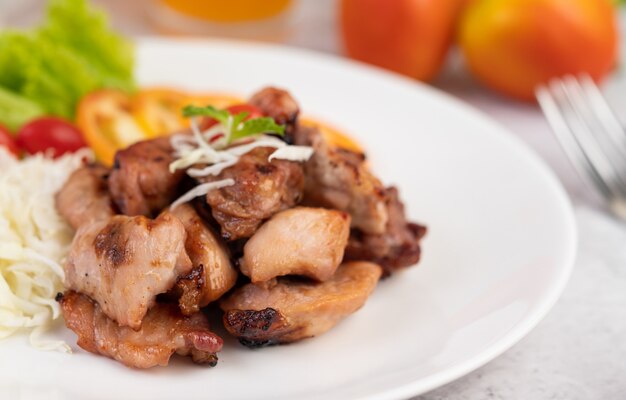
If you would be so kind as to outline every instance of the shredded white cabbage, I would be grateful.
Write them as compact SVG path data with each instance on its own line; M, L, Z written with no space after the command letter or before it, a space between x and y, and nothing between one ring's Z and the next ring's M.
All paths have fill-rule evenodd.
M173 209L199 196L206 195L209 191L225 187L234 185L235 181L231 178L227 179L201 184L195 187L180 197L175 201L171 204L170 209Z
M39 154L19 161L0 147L0 339L7 337L20 330L31 330L30 341L34 347L46 350L72 351L64 342L47 340L40 338L52 321L60 316L60 308L54 298L62 290L63 270L60 264L67 253L73 237L73 231L56 211L54 196L72 172L81 165L82 160L92 158L91 152L87 150L64 156L55 160Z
M294 161L306 161L313 155L312 147L287 145L284 141L268 135L256 135L247 137L238 142L234 142L232 146L228 147L233 120L231 115L226 126L218 123L202 133L196 116L191 118L191 124L192 136L181 134L172 136L170 140L176 159L169 166L170 173L182 169L187 169L186 173L190 176L196 178L206 176L217 176L226 168L235 165L241 156L258 147L272 147L277 149L268 158L268 160L279 159ZM232 185L236 182L231 179L218 181L199 185L183 195L171 205L172 209L196 197L207 194L209 191ZM203 168L188 168L197 164L208 164Z
M274 159L280 159L294 161L308 160L312 156L313 152L313 148L306 146L295 146L286 146L278 149L269 156L268 160L271 161Z

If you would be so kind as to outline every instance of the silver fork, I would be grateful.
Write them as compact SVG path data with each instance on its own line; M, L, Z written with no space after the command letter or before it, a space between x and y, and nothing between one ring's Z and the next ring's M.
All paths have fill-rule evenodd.
M606 200L611 211L619 217L626 220L626 131L593 80L587 74L576 77L570 75L562 78L553 80L546 85L539 86L536 91L536 97L556 137L573 165L583 178L587 177L591 181Z

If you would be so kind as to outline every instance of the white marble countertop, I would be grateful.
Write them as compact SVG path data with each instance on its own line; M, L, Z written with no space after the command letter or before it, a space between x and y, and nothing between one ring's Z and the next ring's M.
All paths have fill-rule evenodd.
M552 135L539 109L534 106L510 101L482 89L463 71L461 59L453 55L443 75L435 82L436 86L466 101L506 125L534 149L554 170L570 195L575 206L580 238L578 257L572 277L563 295L549 315L526 337L501 356L483 367L456 381L416 398L422 400L450 399L454 400L507 399L515 400L538 399L572 400L585 399L626 399L626 223L618 221L604 212L598 199L575 174ZM334 11L334 0L301 0L295 10L296 29L284 43L330 53L340 54ZM156 30L145 15L149 0L95 0L112 13L114 25L124 32L135 35L154 34ZM605 87L615 109L626 124L626 74L623 70L615 73ZM0 6L19 3L22 10L11 17L11 24L24 25L36 20L43 0L32 0L32 7L22 5L28 0L0 0ZM622 64L626 63L626 39L622 44ZM622 27L626 29L626 13L622 13Z

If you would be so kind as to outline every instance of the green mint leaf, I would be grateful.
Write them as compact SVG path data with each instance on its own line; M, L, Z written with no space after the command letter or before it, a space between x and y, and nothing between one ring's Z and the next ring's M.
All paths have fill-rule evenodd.
M231 139L233 141L244 137L267 133L272 133L280 135L284 135L285 127L276 123L273 118L267 117L262 117L249 120L243 122L241 126L235 125L234 131L232 132Z
M230 136L230 142L249 136L257 135L265 133L271 133L280 135L284 135L285 127L276 123L273 118L267 117L263 117L246 120L250 113L245 110L233 116L228 110L218 109L212 106L200 107L189 105L182 109L184 117L204 116L215 119L225 127L228 127L229 118L232 118L232 122Z
M183 114L185 117L202 116L213 118L222 124L226 125L230 116L229 112L225 110L220 110L212 106L200 107L189 105L183 108Z
M236 131L240 123L241 123L248 117L249 113L250 112L244 111L243 111L233 116L233 132Z

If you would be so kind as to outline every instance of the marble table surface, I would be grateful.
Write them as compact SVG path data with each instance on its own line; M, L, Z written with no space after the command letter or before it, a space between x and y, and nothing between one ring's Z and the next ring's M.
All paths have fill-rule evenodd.
M421 400L540 399L569 400L598 399L611 400L626 399L626 224L607 214L594 192L584 184L574 172L553 137L539 109L535 106L511 101L491 93L477 85L464 71L460 57L453 53L446 69L434 85L466 101L507 126L537 152L557 174L570 196L575 208L580 240L577 259L571 279L561 298L545 319L526 337L501 356L479 369L456 381L415 398ZM297 25L283 43L329 53L341 54L335 19L335 0L300 0L293 11ZM151 0L95 0L113 14L113 24L127 34L136 35L154 34L156 30L145 13ZM0 24L27 25L38 18L43 0L0 0L0 10L19 9L0 13ZM626 73L618 70L603 88L626 125ZM626 63L626 32L622 45L622 64ZM621 12L621 27L626 31L626 14Z

